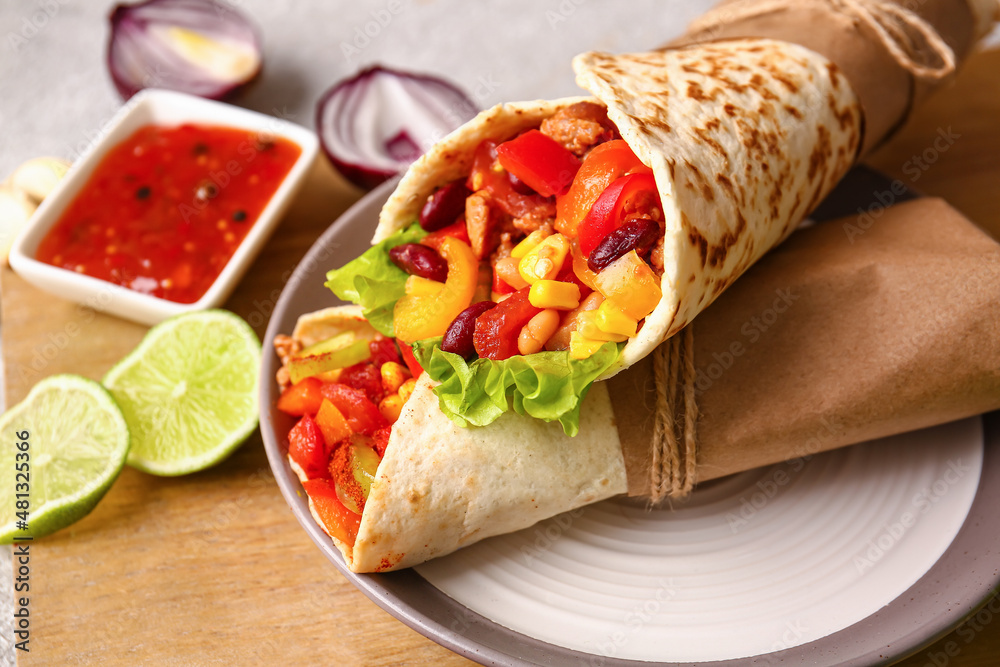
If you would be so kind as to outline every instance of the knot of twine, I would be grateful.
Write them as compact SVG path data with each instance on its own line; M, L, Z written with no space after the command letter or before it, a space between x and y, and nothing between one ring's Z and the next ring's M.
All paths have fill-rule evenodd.
M652 447L652 464L650 468L650 502L656 504L667 498L682 498L690 493L695 483L697 407L695 401L695 380L693 327L690 325L655 349L653 362L656 393Z
M936 81L951 75L956 69L955 54L933 27L916 13L888 0L807 0L814 4L826 5L834 11L850 16L857 23L863 23L872 30L899 65L918 79ZM715 32L725 24L803 6L806 0L733 0L716 7L694 21L688 28L688 35L697 37Z

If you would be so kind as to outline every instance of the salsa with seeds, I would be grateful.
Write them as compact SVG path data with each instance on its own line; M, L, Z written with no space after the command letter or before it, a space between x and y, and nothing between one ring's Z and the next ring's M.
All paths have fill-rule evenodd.
M193 303L203 296L223 269L302 152L299 146L286 139L235 128L187 124L173 127L147 125L116 146L102 159L85 185L43 239L37 252L37 260L178 303Z

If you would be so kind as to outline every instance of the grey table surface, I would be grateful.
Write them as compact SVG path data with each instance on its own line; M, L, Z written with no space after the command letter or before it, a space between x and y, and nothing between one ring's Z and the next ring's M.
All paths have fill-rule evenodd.
M444 76L467 91L483 109L500 101L579 94L570 65L571 56L587 50L639 51L654 47L680 33L690 20L715 3L711 0L632 0L626 3L609 0L351 0L218 0L248 15L260 28L264 46L264 70L260 80L233 103L284 117L312 129L315 103L331 84L373 63ZM0 0L0 182L25 160L46 154L72 160L83 152L122 103L111 82L104 62L109 30L107 16L115 3L98 0ZM12 626L13 598L10 548L0 549L0 664L16 664ZM1000 34L993 34L988 42L1000 43Z

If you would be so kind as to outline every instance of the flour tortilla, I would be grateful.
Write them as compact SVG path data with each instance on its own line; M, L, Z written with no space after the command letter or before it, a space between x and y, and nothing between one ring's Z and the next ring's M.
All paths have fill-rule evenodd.
M423 374L394 427L366 504L354 548L332 537L352 572L376 572L405 568L441 556L485 538L526 528L544 519L627 491L623 456L607 390L603 384L590 389L582 409L580 434L574 438L566 437L559 426L509 412L487 427L460 429L440 412L429 376ZM300 317L292 337L308 345L350 329L363 335L374 334L356 305L330 308ZM300 480L305 480L303 471L289 459ZM310 501L310 509L319 526L323 525Z
M611 376L649 354L659 343L678 332L769 249L782 242L835 185L855 161L862 140L862 114L855 92L833 63L804 47L768 39L737 39L633 55L586 53L573 59L578 83L608 107L608 115L641 161L653 169L665 214L663 297L635 337L628 341L618 362L601 379ZM382 210L373 243L416 221L422 205L438 186L467 175L475 147L484 139L505 140L538 124L557 110L587 98L501 104L483 112L443 140L411 166Z

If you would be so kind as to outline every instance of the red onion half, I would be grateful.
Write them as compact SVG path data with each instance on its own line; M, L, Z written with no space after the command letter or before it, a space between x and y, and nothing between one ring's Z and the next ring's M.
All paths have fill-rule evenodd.
M450 83L436 77L411 73L376 66L364 70L352 78L337 83L322 96L317 105L316 126L323 150L345 178L363 188L372 188L404 169L439 140L475 115L478 109L465 93Z
M222 99L230 96L257 76L261 68L262 58L261 44L254 26L243 16L227 5L213 0L149 0L138 4L116 6L109 17L111 28L107 57L110 74L119 93L127 99L140 90L149 87L170 89L212 99Z

